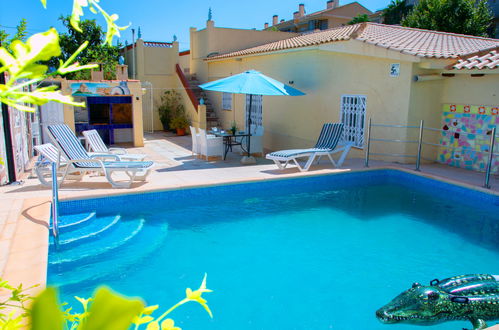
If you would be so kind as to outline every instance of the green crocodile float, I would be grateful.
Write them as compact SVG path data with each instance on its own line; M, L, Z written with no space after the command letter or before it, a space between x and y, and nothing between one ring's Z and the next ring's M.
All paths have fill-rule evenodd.
M417 325L430 325L453 320L469 320L472 324L474 330L487 328L486 321L499 319L499 275L475 274L457 276L441 280L433 279L428 287L415 282L412 287L399 295L376 312L376 317L383 323L389 324L398 323L407 323Z

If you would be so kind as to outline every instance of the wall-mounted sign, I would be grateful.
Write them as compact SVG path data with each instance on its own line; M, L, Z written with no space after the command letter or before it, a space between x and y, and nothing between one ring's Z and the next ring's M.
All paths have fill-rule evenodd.
M400 73L400 63L392 63L390 66L390 77L398 77Z

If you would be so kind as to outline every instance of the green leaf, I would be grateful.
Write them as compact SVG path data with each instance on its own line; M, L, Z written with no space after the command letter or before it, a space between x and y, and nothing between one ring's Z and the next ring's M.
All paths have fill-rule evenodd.
M11 79L15 80L23 78L39 78L43 76L47 70L47 66L38 64L39 61L45 61L55 56L58 56L62 53L59 45L59 36L56 29L52 28L45 32L36 34L30 37L25 44L20 40L16 40L11 43L10 48L13 52L13 56L4 48L0 46L0 61L7 69L11 75Z
M77 328L80 330L128 330L132 323L132 320L141 313L144 308L143 303L137 299L130 299L122 297L113 292L109 289L105 287L101 287L96 292L94 300L90 307L88 316L82 324Z
M63 329L63 315L58 306L56 289L49 287L42 292L38 297L36 297L33 303L30 315L31 317L31 330L56 330Z
M135 319L133 322L134 324L139 325L143 324L148 323L154 320L154 318L150 316L143 316L143 317Z
M150 315L152 313L157 309L159 308L159 305L151 305L153 306L149 306L143 309L142 313L146 315Z
M70 22L74 29L81 33L83 33L82 29L81 29L79 24L80 22L80 17L83 16L83 7L87 7L88 5L88 1L86 0L73 0L73 8L71 17Z
M146 330L160 330L160 326L158 322L156 321L149 323L147 327L146 326Z
M84 312L86 312L88 308L88 303L93 299L91 298L86 299L82 298L81 298L77 296L75 296L75 300L76 298L83 306Z

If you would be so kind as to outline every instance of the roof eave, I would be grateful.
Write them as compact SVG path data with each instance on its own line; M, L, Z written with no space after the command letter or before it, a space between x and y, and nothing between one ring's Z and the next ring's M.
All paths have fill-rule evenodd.
M305 47L298 47L279 50L262 52L255 53L242 55L237 55L225 57L211 58L205 58L204 61L210 62L230 60L236 60L251 57L260 56L273 55L285 53L295 52L299 51L318 50L320 45L318 43L317 45L313 45Z

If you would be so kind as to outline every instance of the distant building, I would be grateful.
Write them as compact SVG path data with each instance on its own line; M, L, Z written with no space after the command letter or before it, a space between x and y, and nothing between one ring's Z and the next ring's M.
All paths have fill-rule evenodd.
M278 15L274 15L272 21L272 26L265 22L264 29L267 30L277 30L285 32L304 32L318 30L324 30L345 25L354 17L360 14L365 14L370 15L373 13L357 2L355 2L341 6L339 4L339 0L331 0L327 2L326 9L309 14L306 14L304 4L299 4L298 11L293 13L293 19L285 21L285 20L278 21Z

